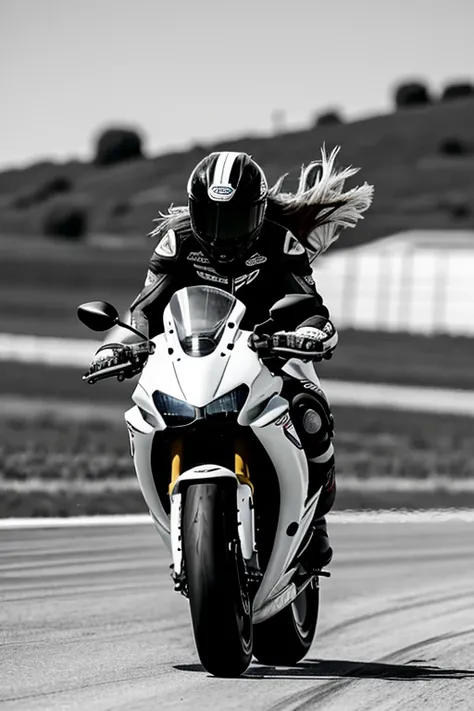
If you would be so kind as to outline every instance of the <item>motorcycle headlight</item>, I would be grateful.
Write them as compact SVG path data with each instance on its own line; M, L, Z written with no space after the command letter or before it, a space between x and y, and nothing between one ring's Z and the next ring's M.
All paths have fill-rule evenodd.
M160 413L167 426L173 427L188 425L195 421L197 416L196 409L184 401L175 398L159 391L155 391L153 395L153 400L156 407Z
M184 401L175 398L160 391L155 391L153 395L154 404L168 427L175 427L189 425L199 419L205 419L217 423L223 423L235 420L243 407L249 392L247 385L241 385L232 391L213 401L203 408L196 408Z
M241 385L232 391L213 401L205 407L205 415L206 419L221 422L225 422L234 419L240 412L243 407L249 392L247 385Z

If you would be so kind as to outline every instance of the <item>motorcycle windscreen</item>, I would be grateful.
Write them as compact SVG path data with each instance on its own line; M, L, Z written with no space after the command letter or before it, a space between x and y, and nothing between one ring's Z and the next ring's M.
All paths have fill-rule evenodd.
M173 295L170 302L170 311L175 324L177 336L184 352L188 355L195 357L200 357L211 354L217 348L226 324L236 302L235 297L217 288L208 286L195 286L180 290Z

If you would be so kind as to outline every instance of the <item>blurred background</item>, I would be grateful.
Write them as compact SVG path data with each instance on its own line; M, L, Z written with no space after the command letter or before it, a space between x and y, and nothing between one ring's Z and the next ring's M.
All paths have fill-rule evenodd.
M103 298L124 311L141 289L154 244L148 235L159 212L184 201L188 175L199 160L212 150L241 150L252 154L273 181L288 172L285 189L294 189L301 165L319 157L320 147L342 146L338 163L362 168L353 185L366 181L375 185L374 204L358 227L347 231L314 266L317 284L341 333L336 356L319 370L335 409L340 508L470 505L474 499L474 419L474 47L472 41L474 6L470 0L401 0L397 3L297 0L284 7L268 0L224 5L214 0L197 3L108 0L2 0L0 7L0 94L3 98L0 116L0 424L0 516L144 511L134 477L123 418L135 382L84 385L80 379L97 344L76 318L77 304Z

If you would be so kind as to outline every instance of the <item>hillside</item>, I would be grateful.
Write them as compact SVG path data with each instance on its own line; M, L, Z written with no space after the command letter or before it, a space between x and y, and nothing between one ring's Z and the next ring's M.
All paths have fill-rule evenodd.
M51 178L66 177L74 186L67 196L85 203L89 210L91 231L95 233L142 235L150 231L152 219L172 202L179 205L185 198L185 187L189 173L200 158L214 149L245 150L261 163L272 181L284 172L291 172L285 187L292 189L301 164L318 156L320 147L324 141L329 149L336 145L342 145L340 157L341 166L351 164L362 168L357 180L373 183L376 189L373 207L364 222L355 230L348 231L337 246L356 244L407 228L474 228L474 100L468 99L421 108L415 108L348 124L322 127L265 138L248 137L212 145L196 147L191 151L170 153L109 168L97 168L89 164L74 162L64 164L42 163L23 169L0 172L0 235L23 234L36 235L40 230L42 216L56 198L41 197L41 189ZM467 145L466 153L447 155L440 151L440 145L448 139L458 139Z

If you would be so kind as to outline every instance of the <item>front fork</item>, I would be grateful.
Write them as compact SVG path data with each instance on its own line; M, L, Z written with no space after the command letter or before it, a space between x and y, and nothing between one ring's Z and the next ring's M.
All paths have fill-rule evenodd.
M182 473L183 453L183 443L181 438L176 438L171 445L171 479L168 490L170 497L170 529L173 564L173 578L176 590L186 594L186 586L185 571L183 563L182 533L183 496L188 485L201 481L233 478L236 482L236 500L237 528L242 556L245 566L248 581L252 588L256 589L262 578L258 562L255 539L255 519L253 499L253 485L250 479L244 440L236 439L234 446L234 471L214 465L201 465Z

